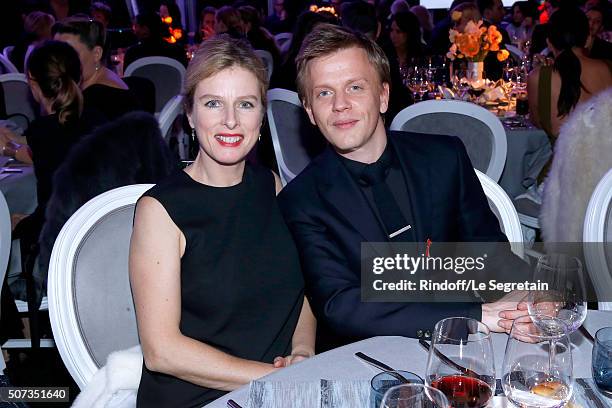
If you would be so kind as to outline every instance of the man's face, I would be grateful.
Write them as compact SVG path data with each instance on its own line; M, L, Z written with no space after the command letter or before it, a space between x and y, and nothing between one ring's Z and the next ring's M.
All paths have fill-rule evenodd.
M501 22L505 15L505 11L501 0L494 0L493 6L490 10L490 14L489 18L491 22L496 24L500 22Z
M590 35L597 36L603 29L603 17L600 11L595 10L591 10L587 12L587 16L589 24Z
M386 144L386 135L381 114L387 111L389 96L389 84L382 84L374 66L369 62L365 50L355 47L337 51L332 54L312 60L307 66L309 86L307 87L308 99L306 110L312 123L318 127L338 153L350 159L369 163L375 161Z

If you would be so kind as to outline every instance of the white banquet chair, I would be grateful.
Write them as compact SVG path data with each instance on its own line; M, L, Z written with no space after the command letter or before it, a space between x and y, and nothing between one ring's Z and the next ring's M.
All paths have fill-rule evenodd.
M18 69L15 66L9 59L8 57L3 54L0 54L0 74L2 74L19 73Z
M162 137L168 144L173 136L173 125L175 121L183 112L183 105L184 97L181 95L177 95L168 101L158 116L158 121ZM176 136L176 140L178 144L178 149L179 157L184 160L187 158L187 152L188 148L186 145L187 140L181 127L179 132Z
M523 236L520 222L518 214L510 198L500 186L489 177L480 171L476 169L475 170L491 209L498 219L501 228L510 243L512 252L521 258L525 259L525 254Z
M129 246L136 200L153 184L136 184L117 188L99 195L82 206L67 222L62 229L53 248L49 270L48 289L50 319L54 337L63 362L80 389L84 389L96 371L106 363L108 355L112 352L129 348L139 344L135 312L129 283L128 266Z
M504 169L507 152L507 143L505 130L497 117L485 109L473 103L451 100L429 100L409 106L398 113L393 120L389 130L409 131L428 134L439 134L459 137L465 146L473 166L484 173L496 182L498 182Z
M271 76L272 76L274 64L273 58L271 53L265 50L263 50L257 49L259 50L254 50L255 54L263 61L266 68L267 76L268 81L270 81Z
M293 36L292 33L286 32L284 33L280 33L275 35L274 38L276 44L280 51L283 48L284 44L291 41Z
M612 310L612 169L610 169L597 185L589 201L584 222L583 239L583 246L586 266L597 296L601 300L598 305L600 310Z
M312 158L322 151L327 143L316 127L311 124L296 92L277 88L267 91L268 102L267 113L275 155L279 169L279 173L283 186L288 183L308 165Z
M0 85L3 91L6 109L6 113L10 120L14 122L24 130L28 127L30 122L36 118L38 107L31 94L27 80L25 75L20 73L11 73L9 74L0 75Z
M127 77L134 76L148 79L153 82L155 89L155 112L159 113L170 99L182 92L183 82L186 70L184 66L179 62L171 58L159 56L147 57L138 59L133 62L125 69L124 76Z

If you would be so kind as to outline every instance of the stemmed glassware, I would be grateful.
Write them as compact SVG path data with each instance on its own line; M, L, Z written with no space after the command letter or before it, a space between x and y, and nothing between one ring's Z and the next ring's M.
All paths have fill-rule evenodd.
M506 396L514 404L522 408L551 408L564 407L571 398L573 390L573 380L571 343L568 337L567 325L561 319L541 316L539 325L527 323L522 319L516 319L513 324L506 348L502 370L502 385Z
M381 403L380 408L449 408L450 404L444 394L440 391L434 388L421 384L404 384L390 388L385 394Z
M495 393L496 382L492 342L489 329L484 323L468 318L454 317L441 320L435 326L427 363L425 380L427 384L443 392L453 408L477 408L486 406Z
M562 321L568 326L568 335L577 330L584 323L587 313L586 290L581 261L577 258L562 254L552 254L539 257L533 278L533 282L541 281L549 284L549 291L531 291L527 298L528 311L534 323L539 326L550 322L549 317L554 317Z

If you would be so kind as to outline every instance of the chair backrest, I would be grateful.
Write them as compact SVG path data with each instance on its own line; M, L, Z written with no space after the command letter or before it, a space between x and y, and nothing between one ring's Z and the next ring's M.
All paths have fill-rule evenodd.
M274 62L271 53L265 50L261 50L257 49L259 50L254 50L256 55L263 61L265 66L266 66L268 81L269 81L271 77L273 72Z
M6 274L9 261L11 245L11 221L9 209L4 194L0 190L0 282L4 282L5 274ZM1 302L0 305L0 317L2 316L1 309ZM4 360L1 357L0 360Z
M491 209L496 216L500 224L502 230L510 242L512 252L518 256L524 259L524 246L521 226L518 214L510 198L500 186L489 177L476 169L475 170Z
M168 101L173 97L181 93L186 70L184 66L179 62L171 58L159 56L141 58L131 63L126 69L124 73L125 77L134 76L146 78L152 81L155 86L155 112L160 112Z
M0 75L0 85L3 89L4 99L6 109L6 113L12 121L19 125L22 129L26 129L31 121L38 117L37 112L38 108L31 94L27 80L25 75L20 73L12 73L8 74Z
M8 57L2 54L1 56L0 54L0 74L18 73L19 72L15 65L10 61Z
M599 300L599 309L612 310L612 168L605 175L595 188L588 205L584 222L583 243L586 266Z
M167 140L167 135L174 121L178 115L182 112L183 106L183 95L177 95L168 101L161 111L158 117L158 121L162 137Z
M136 184L117 188L96 196L80 208L64 225L53 247L48 277L49 314L55 342L65 365L79 387L84 388L98 368L104 365L108 356L111 352L128 348L139 344L135 313L129 281L128 266L129 248L136 200L153 184Z
M465 146L473 167L483 172L497 183L500 178L505 164L507 151L507 142L505 130L497 117L485 109L473 103L451 100L430 100L411 105L398 113L393 120L390 127L391 130L409 131L428 134L439 134L455 136L459 137Z
M34 44L30 44L32 45L29 45L24 56L24 74L26 69L28 60L32 52L36 47Z
M272 89L267 92L268 104L267 113L273 145L281 179L283 186L289 182L306 167L311 160L323 150L327 143L316 127L311 124L296 92L283 89Z
M2 54L5 58L9 59L10 57L10 55L15 47L11 45L3 48Z
M274 38L276 44L279 49L280 50L286 42L291 41L293 34L292 36L292 33L285 32L287 33L280 33L275 35Z

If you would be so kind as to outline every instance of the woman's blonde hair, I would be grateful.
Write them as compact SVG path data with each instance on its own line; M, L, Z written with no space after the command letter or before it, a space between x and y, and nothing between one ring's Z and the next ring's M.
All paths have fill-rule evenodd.
M184 86L185 108L185 112L191 112L194 105L194 98L197 85L202 81L226 69L234 67L240 67L252 73L257 79L259 87L261 100L264 107L266 106L266 94L268 86L268 82L266 68L261 60L254 52L250 45L243 40L231 38L229 35L218 35L210 39L204 41L190 62L186 72Z

